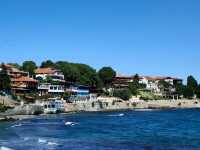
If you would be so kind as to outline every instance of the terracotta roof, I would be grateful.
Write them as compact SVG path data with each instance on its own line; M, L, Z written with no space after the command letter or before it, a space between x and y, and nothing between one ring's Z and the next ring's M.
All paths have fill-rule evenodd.
M35 73L38 74L52 74L56 72L57 70L58 72L58 70L50 68L39 68L35 70Z
M117 73L116 76L116 78L133 78L133 76L124 75L119 73Z
M17 73L28 73L23 71L22 71L15 67L15 66L8 64L4 64L5 67L12 72ZM0 66L1 68L2 66L3 65Z
M154 81L159 80L165 80L169 79L178 80L182 80L182 79L170 77L164 76L143 76L144 79L145 77L145 79Z
M13 81L18 82L32 82L37 83L38 81L32 78L24 76L21 77L13 80Z

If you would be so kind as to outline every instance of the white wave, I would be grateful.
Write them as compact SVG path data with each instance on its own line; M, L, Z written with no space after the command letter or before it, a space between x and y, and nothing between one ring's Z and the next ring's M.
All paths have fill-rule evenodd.
M0 150L15 150L7 147L2 146L1 148L0 146Z
M65 125L68 126L73 126L79 123L73 122L67 121L69 122L65 122Z
M109 115L107 116L116 117L123 117L124 115L124 113L122 113L118 114Z
M21 127L22 126L21 122L20 124L16 124L10 127L13 127L11 128L17 127Z
M45 139L39 138L38 141L38 143L47 143L47 140Z
M24 137L23 140L26 141L30 140L30 137Z
M59 145L55 142L48 142L47 145L53 146L54 145Z
M136 109L133 111L157 111L159 109Z

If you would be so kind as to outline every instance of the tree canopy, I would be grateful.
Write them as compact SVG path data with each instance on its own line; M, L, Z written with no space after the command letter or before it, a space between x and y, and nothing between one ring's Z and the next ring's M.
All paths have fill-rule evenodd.
M186 86L183 91L183 94L185 98L189 98L189 99L193 98L194 95L194 91L190 88Z
M10 87L11 81L9 76L8 76L6 68L4 64L0 65L3 67L1 67L0 76L0 90L5 90L6 91L10 89Z
M117 90L115 89L113 93L113 96L118 97L124 100L129 100L131 97L131 91L127 88L123 89L119 89Z
M22 66L23 70L30 73L30 75L34 75L34 71L37 67L36 63L32 61L24 61Z
M41 64L41 68L54 67L55 66L54 62L50 60L45 60L47 61L43 61Z
M193 90L193 91L197 91L196 90L198 86L198 83L196 79L192 76L190 76L192 75L188 76L187 81L187 87Z
M159 87L163 89L167 89L171 87L172 85L170 83L163 80L160 80L158 83Z
M103 68L99 70L98 74L101 80L103 81L104 85L108 86L109 85L110 85L116 76L116 72L110 67L103 67Z
M63 61L58 61L60 62L56 62L55 65L56 68L61 70L64 74L65 76L65 80L69 82L72 82L80 84L89 86L94 88L98 88L102 86L101 81L96 72L96 70L89 66L85 64L71 63Z

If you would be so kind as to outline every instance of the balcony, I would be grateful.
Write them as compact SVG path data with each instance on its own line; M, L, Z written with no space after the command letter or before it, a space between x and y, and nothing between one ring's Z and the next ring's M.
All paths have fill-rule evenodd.
M38 90L47 90L49 94L50 93L63 93L64 91L64 86L60 85L56 85L46 84L41 84L38 86Z

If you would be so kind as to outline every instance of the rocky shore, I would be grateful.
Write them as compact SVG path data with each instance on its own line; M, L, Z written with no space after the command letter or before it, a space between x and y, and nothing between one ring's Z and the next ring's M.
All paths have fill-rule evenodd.
M156 109L170 109L189 108L200 108L200 100L195 99L195 100L184 99L178 100L151 100L147 101L141 100L134 100L124 101L120 99L116 98L111 98L101 97L94 101L77 102L73 103L65 103L65 113L77 112L84 111L94 112L99 111L109 111L130 110L141 110ZM28 104L30 105L17 106L13 109L9 110L4 113L0 113L0 121L9 121L25 119L34 117L34 116L42 114L44 112L42 107L34 104Z
M175 100L152 100L146 101L142 100L132 101L125 101L115 98L106 98L104 99L98 99L97 101L89 102L78 102L71 104L67 103L65 104L66 112L75 111L113 111L131 109L131 110L138 109L166 109L185 108L200 108L200 100L191 100L187 99Z

